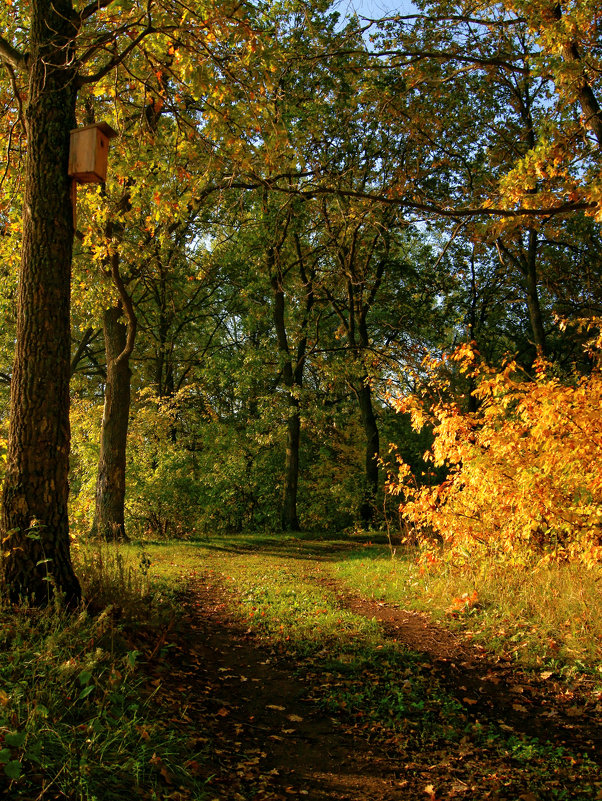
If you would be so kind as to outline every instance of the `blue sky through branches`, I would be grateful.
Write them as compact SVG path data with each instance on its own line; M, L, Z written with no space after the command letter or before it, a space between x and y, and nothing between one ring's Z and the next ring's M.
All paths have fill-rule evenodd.
M411 13L416 10L414 4L409 0L342 0L339 7L341 12L346 15L354 12L361 16L375 19L396 14L406 14Z

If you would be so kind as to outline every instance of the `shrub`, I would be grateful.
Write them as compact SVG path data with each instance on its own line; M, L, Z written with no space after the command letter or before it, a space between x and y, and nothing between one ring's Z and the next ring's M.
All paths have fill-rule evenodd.
M389 490L402 495L403 517L414 526L432 561L440 543L444 543L446 556L459 564L481 553L520 563L555 560L576 560L590 565L602 558L602 476L599 467L602 456L602 376L598 370L590 376L563 383L542 363L538 363L534 380L523 372L511 361L500 371L475 365L475 354L465 347L453 356L463 371L471 371L478 385L474 393L481 403L476 413L462 412L456 402L442 401L432 409L434 443L428 455L436 467L448 467L448 477L437 486L417 488L407 465L400 462L398 475L389 482ZM423 406L414 399L397 402L398 408L412 411L415 427L420 428L429 418Z

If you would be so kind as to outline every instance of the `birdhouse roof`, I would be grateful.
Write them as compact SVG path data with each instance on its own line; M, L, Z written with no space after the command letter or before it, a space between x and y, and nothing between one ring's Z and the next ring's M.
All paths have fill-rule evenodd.
M73 133L95 128L100 130L106 137L110 139L118 136L118 133L109 125L105 122L100 122L76 128L71 131Z

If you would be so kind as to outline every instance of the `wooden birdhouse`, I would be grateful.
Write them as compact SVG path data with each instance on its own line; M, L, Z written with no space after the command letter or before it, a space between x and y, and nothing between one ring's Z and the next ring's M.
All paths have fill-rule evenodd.
M109 143L111 138L118 135L107 123L101 122L71 130L68 175L79 183L103 183L106 179L107 174Z

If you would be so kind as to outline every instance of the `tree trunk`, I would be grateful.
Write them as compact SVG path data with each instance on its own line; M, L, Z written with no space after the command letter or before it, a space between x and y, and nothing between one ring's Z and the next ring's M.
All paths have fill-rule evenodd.
M285 299L281 273L276 267L275 248L269 248L267 256L274 298L273 315L282 367L282 377L288 392L288 405L287 436L281 521L282 529L286 531L299 531L300 527L297 512L297 503L300 437L300 413L298 400L294 393L296 383L286 329L285 318Z
M376 498L378 489L379 472L378 468L379 450L379 433L372 402L372 392L369 384L363 383L357 394L365 436L365 480L366 484L364 497L360 507L360 517L363 523L368 524L374 519Z
M101 435L100 451L96 489L96 502L94 519L92 527L92 535L109 540L127 540L124 519L126 453L130 403L131 370L129 364L129 354L120 359L126 348L127 336L127 326L122 320L122 305L118 304L104 312L103 323L107 364L107 376Z
M72 4L67 0L32 0L28 100L26 118L28 143L23 220L23 237L17 315L17 340L11 388L11 414L7 466L0 519L3 557L2 570L5 587L11 599L29 598L34 604L45 605L57 589L70 606L78 602L81 592L70 559L67 501L68 497L70 338L70 283L73 231L73 219L68 172L69 134L75 123L76 80L70 64L73 57L72 41L75 34Z
M378 464L380 447L378 426L372 402L372 389L369 382L369 377L366 373L362 378L362 382L357 395L365 437L365 493L360 509L360 518L364 524L370 524L375 518L379 478L379 468ZM360 298L356 298L355 303L357 307L357 325L360 347L358 357L363 359L370 346L370 341L367 325L367 315L374 301L384 270L384 261L378 267L374 286L368 303L362 303Z
M546 337L539 299L537 268L537 252L538 246L537 233L536 229L529 229L528 236L528 248L524 268L526 287L527 304L535 346L539 357L545 356L547 351Z
M602 148L602 110L587 77L586 64L583 60L576 41L565 41L561 47L561 53L565 62L573 67L573 78L579 102L583 116L583 122L586 128L590 129L597 140L598 148ZM563 16L561 3L556 3L553 8L554 18L560 22Z
M299 404L297 399L289 395L289 415L287 423L287 436L283 501L281 515L281 523L284 531L300 531L300 526L297 511L297 502L299 467L300 435L301 428Z

